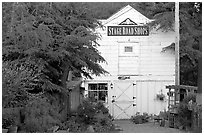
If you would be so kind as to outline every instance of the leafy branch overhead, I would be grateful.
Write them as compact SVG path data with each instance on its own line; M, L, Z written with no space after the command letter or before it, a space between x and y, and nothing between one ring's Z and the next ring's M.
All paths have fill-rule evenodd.
M105 60L99 53L97 49L98 44L96 42L99 37L93 30L98 24L97 20L91 16L90 17L89 11L82 7L80 8L80 4L76 3L3 3L3 61L8 61L16 63L28 63L33 66L35 66L41 71L42 75L41 80L44 85L43 89L56 89L55 85L59 87L58 90L63 86L63 78L67 79L65 73L71 70L79 73L83 73L86 77L90 77L90 74L94 74L99 75L107 72L99 64L99 62L105 62Z

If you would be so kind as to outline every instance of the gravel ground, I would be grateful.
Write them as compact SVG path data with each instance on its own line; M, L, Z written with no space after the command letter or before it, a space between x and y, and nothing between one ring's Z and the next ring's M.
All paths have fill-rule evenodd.
M115 120L114 123L120 127L123 130L119 132L122 133L185 133L185 132L178 129L171 128L165 127L160 127L158 123L148 122L150 123L139 124L135 124L133 123L129 120Z

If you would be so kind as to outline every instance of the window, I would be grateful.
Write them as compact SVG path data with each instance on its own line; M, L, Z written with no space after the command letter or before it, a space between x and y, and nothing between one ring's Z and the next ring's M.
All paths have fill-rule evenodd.
M133 47L131 46L125 46L125 52L133 52Z
M90 100L94 102L99 101L107 102L108 94L108 84L106 83L94 83L92 84L88 84L88 96L90 99Z

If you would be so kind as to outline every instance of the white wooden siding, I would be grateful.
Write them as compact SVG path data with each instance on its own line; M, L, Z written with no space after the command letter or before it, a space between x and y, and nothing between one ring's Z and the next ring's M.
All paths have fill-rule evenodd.
M137 99L137 103L138 103L136 107L137 112L144 113L144 112L148 112L150 114L160 114L158 113L162 110L167 110L168 104L168 100L167 95L168 89L165 88L165 86L169 84L173 84L175 82L171 81L138 81L137 83L137 87L136 89L137 93L136 95ZM159 94L162 89L162 93L166 96L165 97L164 101L161 101L156 98L156 95Z
M165 33L163 36L162 32L158 32L156 33L160 35L151 35L148 37L143 38L141 37L121 37L120 36L121 40L118 40L118 38L112 37L111 38L105 35L108 38L105 38L101 41L98 42L102 45L98 48L101 53L101 54L106 60L108 64L107 65L103 64L102 66L112 74L110 75L118 75L119 73L124 74L129 74L132 72L133 75L137 74L140 75L149 75L147 74L156 75L174 75L175 60L174 59L174 52L166 51L168 52L161 52L163 47L165 47L169 45L174 42L174 37L173 32ZM131 57L121 58L120 56L124 55L124 46L131 46L132 44L133 48L133 49L137 57ZM137 42L135 43L130 43L133 41ZM125 64L124 61L125 63L125 61L129 62ZM122 66L120 63L124 63ZM130 42L127 41L130 39ZM138 70L136 70L137 67ZM122 42L124 43L119 43Z
M108 83L108 105L109 110L112 115L120 115L118 114L114 114L114 109L116 112L118 108L114 108L111 101L112 101L112 97L116 92L110 88L110 84L116 82L120 84L125 86L129 82L134 82L138 85L133 86L133 95L137 97L135 103L137 104L136 107L129 108L132 110L126 110L128 114L134 114L137 112L146 112L150 113L157 114L167 108L167 99L163 102L156 100L156 95L162 89L165 95L167 92L166 85L174 84L175 72L175 66L174 51L170 51L162 52L162 48L171 45L175 40L175 32L163 32L160 30L150 30L149 36L107 36L107 26L115 26L123 21L128 18L137 23L146 23L152 20L150 20L139 13L131 7L127 6L127 7L123 9L106 20L103 20L104 25L104 29L99 28L95 31L101 34L101 38L97 42L101 45L97 48L101 54L106 60L107 64L101 62L101 66L110 73L110 74L97 77L93 76L94 80L85 80L85 89L88 90L88 83L97 83L104 82ZM124 53L124 46L133 46L133 53ZM130 75L130 79L125 80L118 80L119 75ZM124 92L122 96L126 94L132 95L128 92ZM125 109L125 105L121 104L120 107ZM126 117L126 115L124 114L120 116L121 118ZM124 81L128 82L124 84L124 83Z

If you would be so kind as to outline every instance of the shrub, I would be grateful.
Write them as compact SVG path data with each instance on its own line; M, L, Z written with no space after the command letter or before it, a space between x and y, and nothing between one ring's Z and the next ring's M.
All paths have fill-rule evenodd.
M60 130L66 130L70 132L85 132L87 127L87 125L78 121L76 116L73 116L69 118L68 121L65 122L60 125Z
M19 113L18 115L18 110L17 109L19 108L3 108L2 113L2 128L7 128L12 125L17 125L18 123Z
M169 114L170 112L165 110L164 111L160 111L159 117L164 118L162 119L168 120L169 116Z
M15 121L12 116L8 115L9 116L3 116L2 119L2 128L5 129L14 124L15 122Z
M133 123L138 124L140 124L148 122L149 116L147 113L143 113L141 116L138 112L137 114L131 117L131 121L132 119Z
M109 110L104 106L103 102L98 102L96 105L96 110L98 111L102 111L103 114L108 114L109 112Z
M96 105L89 100L87 99L88 100L84 100L82 104L78 107L77 115L79 119L80 122L87 124L94 124L94 117L97 111L96 106Z
M94 103L92 102L88 99L87 99L83 101L83 102L78 108L78 110L76 114L68 119L68 121L63 123L60 127L60 129L65 130L69 130L69 132L85 132L89 125L92 125L96 133L97 132L109 132L113 130L114 130L114 125L112 122L112 120L107 108L104 106L102 102Z
M101 125L101 123L95 123L93 126L93 127L95 131L95 132L100 133L105 133L110 132L115 130L115 128L113 124L111 123L113 122L109 123L106 125Z
M93 126L96 133L97 132L106 132L113 131L115 129L114 124L113 125L111 118L110 120L109 114L103 114L102 110L101 112L96 114L95 119L96 122L95 122Z
M49 128L50 128L56 125L59 125L60 122L59 117L61 116L54 116L50 114L54 114L53 111L55 111L51 105L50 106L48 99L44 97L45 98L40 97L42 98L36 98L27 105L25 109L25 115L26 115L24 127L23 127L26 131L27 132L47 132Z
M35 69L30 67L24 63L22 64L18 63L4 62L2 64L2 104L4 108L15 107L21 107L26 105L30 97L29 93L27 92L34 89L36 85L33 83L39 80L38 79L39 73L36 73Z
M191 94L189 95L185 98L184 99L178 106L178 116L177 120L178 126L183 126L185 128L191 127L192 119L192 111L188 109L188 102L192 100L194 103L196 99L196 96L193 94Z

